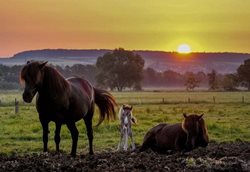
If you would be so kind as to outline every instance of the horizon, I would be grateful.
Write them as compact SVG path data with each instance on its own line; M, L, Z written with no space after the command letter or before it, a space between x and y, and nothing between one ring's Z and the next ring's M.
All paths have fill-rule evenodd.
M198 53L211 52L216 52L243 53L250 54L250 48L249 43L250 37L250 23L248 22L250 15L250 1L220 0L222 1L211 0L204 2L193 0L188 1L180 0L177 2L173 0L160 0L156 3L141 0L135 1L124 1L108 0L104 2L83 0L84 1L74 1L66 0L60 1L38 0L37 1L27 0L20 1L16 0L0 1L0 21L1 25L0 36L0 57L11 57L15 54L24 51L46 49L112 49L118 47L122 47L127 50L161 51L166 52L173 52L177 51L177 47L182 44L186 44L190 46L192 52Z
M218 54L216 53L221 54L219 53L224 54L222 53L229 54L250 54L250 53L240 52L232 52L226 51L222 52L217 51L213 52L195 52L193 51L189 53L185 54L179 53L178 51L174 51L158 50L154 50L138 49L132 49L130 50L126 49L124 50L133 51L138 51L153 52L170 53L175 53L180 55L181 56L189 56L193 54ZM71 49L63 48L45 48L43 49L34 49L26 50L14 53L12 56L6 57L0 56L0 60L2 58L11 58L20 53L27 52L36 51L53 50L70 50L68 51L74 50L78 51L79 50L97 50L95 51L104 50L109 50L111 51L115 49L105 49L100 48L86 49L75 49L69 48ZM122 48L121 46L120 48Z

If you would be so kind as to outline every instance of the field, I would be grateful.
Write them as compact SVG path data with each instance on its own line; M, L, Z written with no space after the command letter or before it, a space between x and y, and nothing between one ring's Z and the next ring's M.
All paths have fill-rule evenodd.
M55 127L54 123L50 123L49 146L49 153L42 153L42 130L34 104L34 102L30 104L23 103L20 90L15 92L0 92L0 143L1 147L0 152L0 171L41 171L41 169L47 171L157 171L231 171L249 171L250 165L250 92L177 92L173 91L165 92L113 92L119 106L124 103L133 105L133 114L138 119L138 124L133 126L133 132L137 147L139 147L147 130L159 123L165 122L170 123L180 122L183 118L182 113L194 113L198 114L205 113L204 117L207 125L210 138L210 144L206 149L200 148L184 154L177 153L170 151L165 155L157 154L149 150L145 152L116 152L119 139L119 120L106 121L97 128L94 126L94 149L96 154L93 156L87 156L88 148L87 139L85 126L83 121L77 122L77 126L80 133L78 143L77 158L70 158L69 154L71 147L71 136L65 125L62 127L60 148L63 151L59 154L55 153L55 145L53 140ZM14 101L16 98L19 102L19 113L15 114ZM98 116L98 108L96 108L94 119L94 124L97 124Z
M120 93L116 92L113 93L119 105L126 103L133 105L133 115L138 119L138 124L133 126L133 131L136 143L140 145L147 130L157 124L162 122L171 123L181 122L182 118L182 113L195 113L199 114L204 113L204 117L207 124L210 139L217 142L230 141L250 141L250 92L172 92L124 92ZM35 152L42 152L42 130L34 104L24 104L21 98L21 92L17 91L15 92L0 92L0 98L1 102L0 109L0 138L1 152L8 154L19 154ZM109 150L115 150L118 144L119 138L119 121L104 122L99 128L94 127L94 147L96 151ZM85 126L83 121L79 121L77 124L80 134L79 138L78 151L79 154L86 154L88 147ZM69 152L71 148L71 137L67 127L63 125L61 135L61 147L64 152ZM50 123L49 150L55 150L55 145L53 140L54 134L54 123ZM20 105L19 113L15 115L14 108L14 100L16 97ZM99 116L97 107L94 119L94 124L96 124ZM241 101L244 95L244 103Z

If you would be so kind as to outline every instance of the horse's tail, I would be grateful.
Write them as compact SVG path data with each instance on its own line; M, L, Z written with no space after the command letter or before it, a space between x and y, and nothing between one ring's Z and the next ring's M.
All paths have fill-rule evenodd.
M115 106L117 105L113 96L107 91L95 88L94 87L95 102L99 108L100 114L99 121L97 125L98 126L103 122L106 117L108 120L117 118L116 117L115 112Z

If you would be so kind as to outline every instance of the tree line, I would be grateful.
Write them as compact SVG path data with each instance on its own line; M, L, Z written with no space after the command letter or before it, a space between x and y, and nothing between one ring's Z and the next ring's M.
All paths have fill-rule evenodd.
M213 70L209 73L205 73L201 71L196 73L192 72L180 73L170 70L159 72L152 68L144 68L144 63L143 57L132 52L119 48L105 54L97 59L96 65L88 65L76 64L72 66L60 67L62 66L53 66L66 77L77 76L85 78L93 84L93 85L107 89L121 91L126 89L135 90L141 90L145 87L185 87L189 92L199 87L206 87L210 90L218 90L235 91L240 87L244 87L250 90L250 59L245 60L243 64L239 66L236 73L224 74L220 74ZM22 67L21 65L9 66L0 65L0 89L4 90L9 89L20 89L19 80L19 73Z

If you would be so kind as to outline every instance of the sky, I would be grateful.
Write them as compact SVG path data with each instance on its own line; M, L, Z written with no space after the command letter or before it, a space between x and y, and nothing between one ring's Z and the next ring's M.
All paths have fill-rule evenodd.
M239 52L250 53L250 0L0 0L0 57L8 57L18 52L27 50L51 48L84 49L114 49L120 47L130 50L136 49L143 50L152 50L175 51L180 44L185 43L189 45L194 52Z

